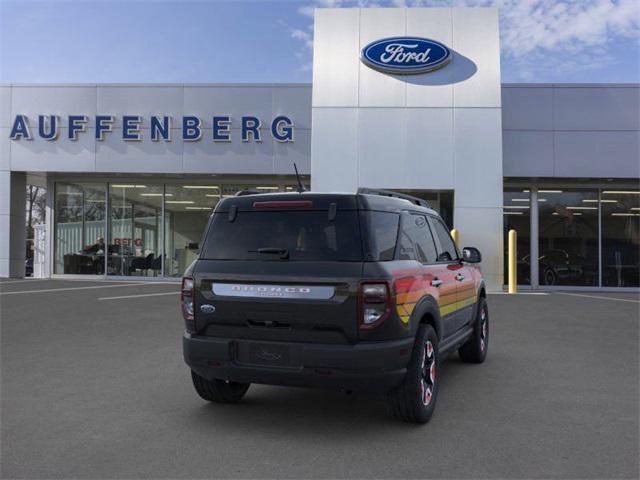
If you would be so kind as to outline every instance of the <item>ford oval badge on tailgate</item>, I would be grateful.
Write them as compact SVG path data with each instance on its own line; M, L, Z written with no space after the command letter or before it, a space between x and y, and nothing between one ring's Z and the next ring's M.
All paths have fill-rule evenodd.
M439 42L425 38L415 37L391 37L372 42L363 48L361 52L361 61L371 68L386 73L406 75L425 73L444 66L451 60L451 52L446 46Z
M200 306L201 313L202 312L208 314L214 313L216 309L215 306L208 304L204 304Z

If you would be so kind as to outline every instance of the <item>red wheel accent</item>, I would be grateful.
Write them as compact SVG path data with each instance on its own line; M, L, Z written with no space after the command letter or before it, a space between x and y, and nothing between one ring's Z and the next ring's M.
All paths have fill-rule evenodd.
M433 389L435 384L436 370L435 350L431 341L426 341L422 360L421 383L421 395L422 401L425 406L429 405L433 397Z

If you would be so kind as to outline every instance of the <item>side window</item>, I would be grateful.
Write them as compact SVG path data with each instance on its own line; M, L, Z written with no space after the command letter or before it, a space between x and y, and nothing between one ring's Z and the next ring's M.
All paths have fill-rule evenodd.
M427 263L435 263L437 260L437 251L433 236L430 228L427 221L426 217L420 215L421 223L419 231L419 245L422 250Z
M457 250L449 232L441 220L433 218L428 219L434 234L438 240L439 244L439 250L438 261L443 262L458 260L458 255Z
M371 211L367 211L362 213L361 217L365 226L364 230L366 233L363 237L366 243L365 248L369 260L374 261L393 261L398 233L399 215L396 213Z
M403 226L400 232L398 246L399 250L398 255L398 260L418 260L418 258L414 242L413 242L410 234L406 224L407 222L405 219L403 222Z
M416 260L422 263L434 263L436 260L436 248L426 219L423 215L409 214L403 217L403 221L400 238L400 245L399 260Z

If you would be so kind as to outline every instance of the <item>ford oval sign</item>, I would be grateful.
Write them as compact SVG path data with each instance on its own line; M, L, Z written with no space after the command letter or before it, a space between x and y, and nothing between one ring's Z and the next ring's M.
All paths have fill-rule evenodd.
M381 72L405 75L429 72L444 66L451 60L451 52L445 45L436 41L418 37L390 37L372 42L363 48L361 54L361 60L368 66Z

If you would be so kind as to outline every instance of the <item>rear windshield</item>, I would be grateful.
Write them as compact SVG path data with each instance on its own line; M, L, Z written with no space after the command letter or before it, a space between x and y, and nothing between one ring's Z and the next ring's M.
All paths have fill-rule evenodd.
M200 258L215 260L269 260L312 261L362 261L363 255L357 211L338 211L334 220L330 221L327 211L310 211L273 211L239 212L234 221L230 223L228 213L216 213L211 223Z

